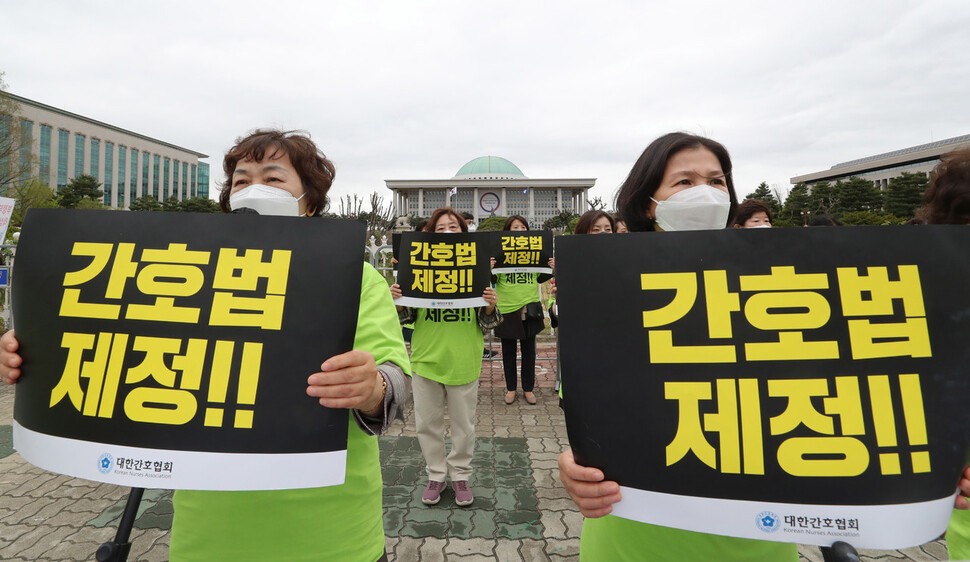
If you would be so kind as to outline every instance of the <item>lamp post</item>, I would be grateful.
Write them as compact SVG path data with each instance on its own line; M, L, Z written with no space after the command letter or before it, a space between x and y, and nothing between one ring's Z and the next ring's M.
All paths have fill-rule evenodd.
M803 218L803 226L808 226L807 222L810 217L811 213L811 211L807 210L803 210L802 209L801 214Z

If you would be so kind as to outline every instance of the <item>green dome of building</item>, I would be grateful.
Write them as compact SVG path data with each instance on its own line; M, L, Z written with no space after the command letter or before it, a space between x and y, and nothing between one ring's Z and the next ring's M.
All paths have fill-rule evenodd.
M495 156L483 156L471 160L460 168L453 179L518 179L526 177L517 166L507 159Z

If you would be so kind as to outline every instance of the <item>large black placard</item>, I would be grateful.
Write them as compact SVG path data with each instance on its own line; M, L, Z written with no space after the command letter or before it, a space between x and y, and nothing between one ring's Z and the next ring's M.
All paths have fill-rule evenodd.
M968 438L968 382L970 310L970 229L963 227L858 227L822 229L772 229L561 237L556 246L564 397L570 441L579 462L601 468L625 489L617 514L642 521L712 533L824 545L842 538L861 547L892 548L927 542L945 529Z
M15 410L17 447L29 461L54 471L120 484L164 487L226 489L305 487L343 482L348 411L326 409L306 393L307 379L327 358L352 349L361 287L363 226L355 221L233 215L99 211L30 210L25 221L14 272L14 312L25 372L17 387Z

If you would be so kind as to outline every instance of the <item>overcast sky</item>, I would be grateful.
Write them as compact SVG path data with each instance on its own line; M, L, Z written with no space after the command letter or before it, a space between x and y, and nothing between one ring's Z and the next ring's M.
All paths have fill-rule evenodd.
M506 157L531 178L596 177L592 194L610 200L644 146L663 133L682 129L723 142L732 155L736 188L742 197L763 181L786 192L792 176L818 171L847 160L970 133L970 4L966 1L781 1L479 2L245 2L58 2L1 0L0 68L12 93L210 155L213 181L221 180L221 157L238 136L260 126L307 129L338 167L332 196L378 191L389 198L384 179L448 179L467 161L486 154Z

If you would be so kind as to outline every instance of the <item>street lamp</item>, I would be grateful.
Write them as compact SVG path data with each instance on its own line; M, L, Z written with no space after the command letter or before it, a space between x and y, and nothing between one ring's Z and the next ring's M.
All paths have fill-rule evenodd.
M803 210L802 209L801 214L803 218L803 226L808 226L807 220L808 221L809 220L811 213L811 211L807 210Z

